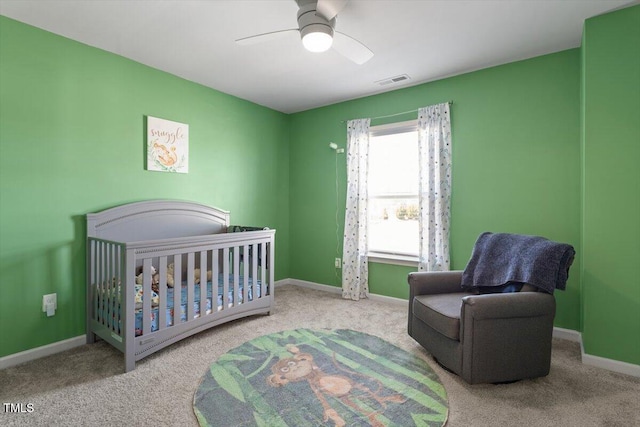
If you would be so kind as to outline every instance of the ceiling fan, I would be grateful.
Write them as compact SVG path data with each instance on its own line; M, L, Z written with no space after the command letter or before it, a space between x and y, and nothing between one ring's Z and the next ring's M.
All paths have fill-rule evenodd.
M235 40L239 45L250 45L270 41L284 36L299 35L305 48L312 52L323 52L332 47L339 53L357 64L363 64L373 57L373 52L359 41L345 34L335 30L336 19L337 15L347 4L349 0L295 0L299 8L297 15L298 28L276 31L252 36Z

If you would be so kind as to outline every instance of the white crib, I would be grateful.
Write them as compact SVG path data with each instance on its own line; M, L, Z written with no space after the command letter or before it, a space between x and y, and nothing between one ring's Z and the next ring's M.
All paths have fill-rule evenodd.
M274 302L274 242L275 230L248 228L256 231L229 232L247 227L229 227L229 212L191 202L167 200L154 200L128 204L87 215L87 342L92 344L98 336L123 352L125 356L125 372L133 370L137 361L173 343L206 329L238 318L260 314L271 314Z

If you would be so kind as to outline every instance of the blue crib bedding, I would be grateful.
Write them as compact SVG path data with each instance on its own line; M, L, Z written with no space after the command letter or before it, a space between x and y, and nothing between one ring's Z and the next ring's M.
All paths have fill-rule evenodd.
M174 303L174 288L167 288L167 306L165 316L166 322L166 326L172 326L175 314ZM200 317L202 305L201 287L199 283L194 286L194 318ZM187 286L183 283L180 296L181 297L180 312L180 322L186 322L187 318ZM206 288L207 295L204 307L205 314L210 314L213 310L212 287L209 281ZM143 313L141 308L136 308L135 315L135 324L136 336L142 335L143 319ZM151 332L158 330L159 312L159 307L155 303L151 312ZM222 277L220 275L217 292L216 311L223 310L223 288ZM233 276L229 276L228 307L232 307L234 302ZM239 278L239 304L244 303L244 279L242 275ZM249 277L248 302L253 300L253 291L252 279ZM256 296L261 298L261 290L260 281L258 280L255 287Z
M213 289L212 282L208 282L206 286L206 298L202 304L201 284L194 284L194 304L193 308L194 318L199 318L203 309L206 315L214 312ZM135 335L140 336L143 332L142 285L136 285L135 310ZM173 326L175 317L174 298L174 288L167 288L167 303L164 317L166 326ZM152 291L151 332L158 330L161 317L159 307L159 296ZM110 327L116 315L109 315L107 311L113 313L116 308L120 314L120 304L114 297L111 301L98 309L102 317L107 319ZM187 322L187 285L183 282L180 293L180 300L179 322ZM248 301L252 301L254 291L258 299L262 296L261 281L257 279L254 286L252 278L248 278ZM219 274L215 305L215 311L223 310L223 276ZM234 275L229 275L228 307L232 307L234 303ZM239 295L238 304L244 303L244 277L239 275ZM112 305L112 310L108 310L108 305ZM119 322L118 331L121 327L121 322Z

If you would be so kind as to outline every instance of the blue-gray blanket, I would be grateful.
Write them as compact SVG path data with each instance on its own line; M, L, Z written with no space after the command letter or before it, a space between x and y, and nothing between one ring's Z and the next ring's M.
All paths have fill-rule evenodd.
M462 281L462 287L466 289L501 286L511 282L527 283L552 294L555 289L565 290L569 270L575 255L575 249L568 244L554 242L542 237L502 233L485 232L479 236L475 244L471 258L463 272Z

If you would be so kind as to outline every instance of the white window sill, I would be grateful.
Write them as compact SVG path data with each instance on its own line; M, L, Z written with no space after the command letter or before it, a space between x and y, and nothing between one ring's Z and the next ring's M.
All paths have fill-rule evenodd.
M367 255L369 262L385 264L389 264L407 266L418 268L419 261L417 256L412 256L402 255L383 253L374 253L372 252Z

